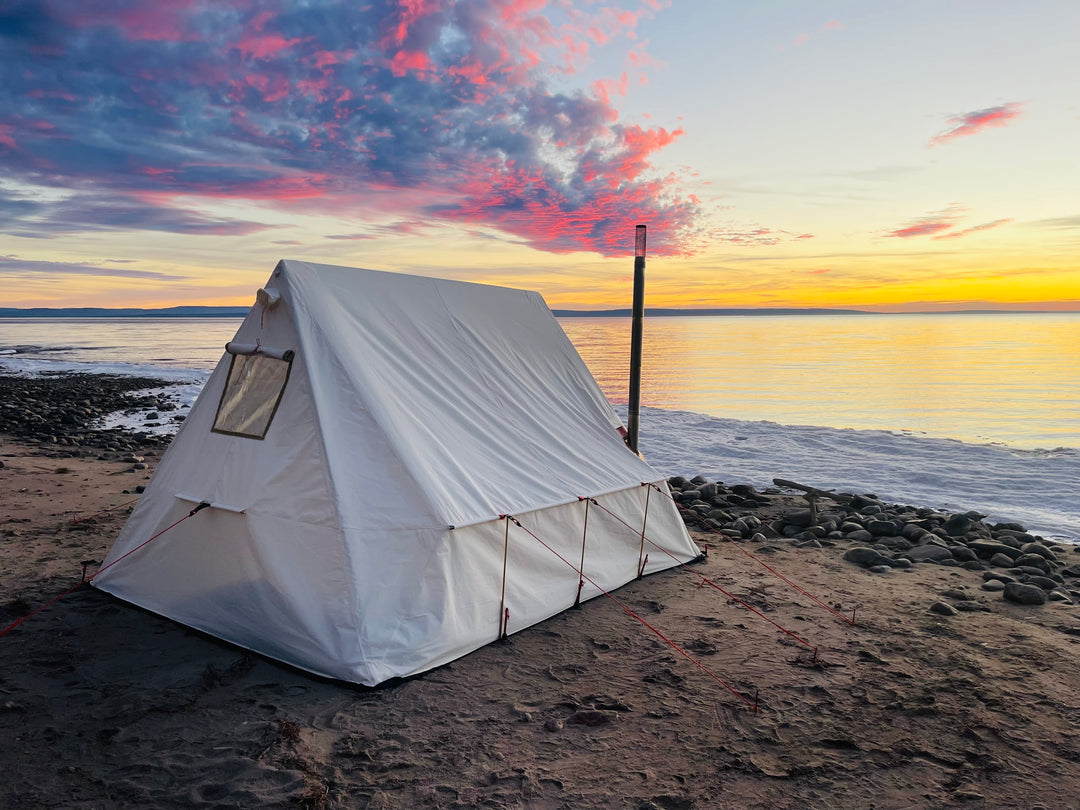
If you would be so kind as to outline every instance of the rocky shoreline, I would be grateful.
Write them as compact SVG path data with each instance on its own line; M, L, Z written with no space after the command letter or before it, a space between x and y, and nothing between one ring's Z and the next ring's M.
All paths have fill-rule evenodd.
M171 436L119 428L102 428L97 423L109 414L146 412L148 426L155 426L164 421L183 421L179 406L165 394L151 394L151 390L166 389L178 383L149 377L82 373L47 373L35 376L0 372L0 432L37 444L45 454L61 457L97 456L130 453L151 448L163 449L171 441ZM170 416L162 417L162 412L169 412Z
M802 496L791 496L778 488L761 491L743 483L729 486L699 476L689 479L680 476L669 479L669 488L690 528L719 535L731 541L755 544L759 553L774 551L785 544L801 548L844 547L843 559L874 574L885 575L926 565L954 567L978 573L982 579L943 592L950 602L934 602L929 609L940 616L991 609L975 597L974 587L1020 605L1042 605L1051 600L1066 605L1080 604L1080 545L1057 544L1027 532L1022 525L1010 522L987 524L978 512L947 514L930 508L885 503L873 494L827 493L810 487L788 486L808 491ZM797 505L805 497L807 507Z

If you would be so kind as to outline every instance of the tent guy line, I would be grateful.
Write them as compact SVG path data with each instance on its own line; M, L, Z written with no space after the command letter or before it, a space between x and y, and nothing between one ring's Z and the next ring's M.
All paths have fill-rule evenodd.
M157 539L173 528L207 508L211 507L210 503L202 502L192 509L188 514L148 539L121 557L102 567L91 577L86 577L86 569L89 562L84 562L82 576L78 583L62 592L50 600L29 613L19 618L2 630L0 630L0 637L4 636L29 619L38 614L88 583L92 583L93 578L97 576L123 559Z

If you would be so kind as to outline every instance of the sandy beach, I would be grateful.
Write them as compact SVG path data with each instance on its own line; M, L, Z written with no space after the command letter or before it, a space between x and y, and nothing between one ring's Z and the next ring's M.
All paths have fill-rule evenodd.
M657 574L620 589L615 596L749 700L745 703L603 596L424 675L371 690L315 678L182 627L84 586L0 638L0 808L280 807L373 808L990 808L1080 808L1080 607L1060 600L1026 607L984 589L981 571L926 562L877 574L843 559L855 542L815 547L781 539L737 544L694 531L709 557L698 565ZM160 441L131 438L67 441L42 433L13 436L0 433L0 622L4 627L79 582L85 560L91 573L107 551L163 450ZM742 512L764 520L807 505L794 493ZM739 550L745 549L856 623L846 624ZM809 643L805 645L700 580L701 574ZM941 603L973 603L949 616L930 611ZM1063 563L1080 564L1076 549L1058 548Z

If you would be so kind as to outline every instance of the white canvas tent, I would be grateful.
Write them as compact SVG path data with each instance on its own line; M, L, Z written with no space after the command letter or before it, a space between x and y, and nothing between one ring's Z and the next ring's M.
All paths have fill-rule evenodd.
M578 566L583 566L582 602L636 578L644 550L648 574L698 555L672 502L641 483L664 480L623 445L617 417L539 293L288 260L279 263L179 431L93 583L104 591L222 639L320 675L371 685L430 669L487 644L503 631L516 632L571 607L579 596ZM594 505L586 522L585 495L637 528L646 520L646 541ZM570 567L521 528L499 517L510 514L574 564ZM148 542L203 501L212 505Z

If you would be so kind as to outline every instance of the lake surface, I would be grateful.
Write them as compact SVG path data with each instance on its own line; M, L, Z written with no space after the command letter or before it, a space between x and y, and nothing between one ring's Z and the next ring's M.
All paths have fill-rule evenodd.
M652 465L666 474L705 474L718 480L767 487L775 476L847 492L873 492L884 499L958 511L977 509L998 520L1016 520L1052 538L1078 542L1080 533L1080 313L1000 314L980 315L753 316L648 318L645 323L641 449ZM75 370L141 373L191 382L172 391L192 403L240 322L235 319L0 319L0 368L21 371ZM560 321L611 401L625 413L629 318L567 318Z
M1023 449L1080 448L1080 313L1004 314L690 317L649 318L644 329L642 396L644 405L702 413L731 419L841 428L890 430L975 443L1000 443ZM30 363L146 364L173 369L211 370L240 322L234 319L117 319L0 319L0 352L16 350L9 360ZM629 356L629 318L566 318L559 320L612 403L625 404Z

